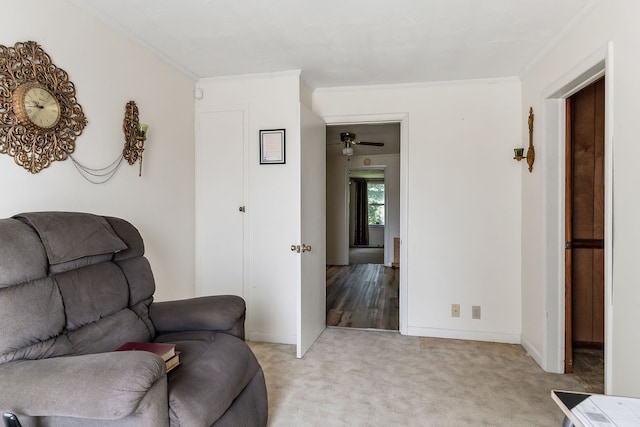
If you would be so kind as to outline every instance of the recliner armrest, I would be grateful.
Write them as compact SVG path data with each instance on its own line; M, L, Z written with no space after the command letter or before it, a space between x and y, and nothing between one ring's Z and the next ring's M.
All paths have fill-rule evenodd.
M34 360L20 360L0 365L0 408L28 416L58 416L110 420L122 418L133 413L149 389L159 380L164 381L166 387L165 364L160 357L152 353L137 351L130 351L59 357Z
M188 331L215 331L228 333L236 336L244 340L245 335L244 326L246 307L245 302L241 297L229 295L211 296L164 302L155 302L150 305L149 316L159 334Z

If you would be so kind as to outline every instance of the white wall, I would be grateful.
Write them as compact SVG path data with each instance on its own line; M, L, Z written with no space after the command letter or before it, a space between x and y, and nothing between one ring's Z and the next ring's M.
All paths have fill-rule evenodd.
M564 253L562 249L564 241L564 205L562 201L564 196L564 144L546 142L553 140L553 130L547 125L552 115L551 106L545 99L554 97L553 93L572 81L598 61L602 61L608 39L608 16L606 3L602 3L587 16L524 77L522 87L522 110L524 115L532 106L535 114L533 139L536 150L536 163L532 174L526 173L522 175L523 249L522 260L523 294L522 304L523 328L523 344L539 364L546 370L560 372L564 370L563 362L564 330ZM528 143L528 128L525 121L522 131L523 147Z
M384 226L375 226L371 225L367 228L369 228L369 246L382 247L384 246Z
M243 295L248 302L247 336L252 340L296 344L296 322L298 262L299 255L289 250L291 244L300 244L300 97L300 72L283 73L204 79L199 83L204 95L198 102L197 111L230 108L242 108L248 111L249 150L248 155L248 193L246 197L246 217L249 222L249 235L245 237L245 244L249 245L248 266L249 295ZM286 165L259 165L259 129L286 129ZM198 180L206 180L207 170L198 170ZM209 167L215 167L216 160L224 163L224 159L213 159ZM210 186L207 191L216 192L217 186Z
M138 167L125 164L109 183L101 185L90 184L79 175L71 161L55 162L47 169L34 175L17 166L9 155L0 155L0 217L8 217L23 211L48 210L84 211L121 217L131 222L139 229L145 240L146 254L151 263L157 286L156 299L161 300L190 297L194 295L194 127L193 82L177 73L91 16L66 2L46 2L34 0L3 3L2 45L13 46L16 42L31 40L39 43L57 66L67 71L76 88L78 101L82 106L89 123L76 142L75 159L91 167L105 167L122 152L124 141L122 126L126 101L136 100L142 120L150 125L144 158L143 176L138 178Z
M384 263L390 266L393 261L393 238L400 236L400 155L383 155L351 156L349 160L339 152L337 153L327 153L327 263L331 265L347 265L349 261L348 247L353 238L345 217L347 213L347 197L345 190L346 169L364 167L373 168L381 166L385 167L387 207L387 222L386 227L374 227L384 234L384 229L388 228L388 241L384 242L385 252ZM369 166L364 166L364 159L372 160Z
M609 291L607 334L607 388L610 393L640 396L640 375L635 358L640 352L637 327L640 323L640 297L638 252L640 207L637 130L640 64L639 3L632 0L602 0L525 77L522 83L509 80L318 90L311 95L300 82L245 79L215 83L217 104L250 104L253 159L257 162L257 130L271 126L298 128L297 101L313 99L314 110L322 116L398 113L409 113L408 182L408 310L409 330L412 334L515 341L522 330L523 342L544 367L558 348L557 312L554 325L547 320L550 308L558 310L558 248L549 252L550 239L559 233L559 223L549 212L549 205L559 205L559 187L548 181L556 179L561 167L553 163L557 147L545 147L545 100L552 86L577 74L578 69L613 42L613 62L608 70L607 87L613 98L609 135L615 137L613 168L615 201L614 280ZM0 155L0 217L33 210L79 210L124 217L141 229L156 279L158 299L184 298L194 295L194 126L193 83L93 18L68 3L24 0L3 5L2 44L11 46L18 41L37 40L51 56L55 64L69 72L89 122L76 147L76 159L96 168L110 163L122 149L122 118L126 101L133 99L138 103L142 120L150 124L143 178L137 178L137 167L124 166L110 183L98 187L81 179L69 161L56 163L34 176L17 167L9 155ZM288 180L291 165L279 168L252 166L251 194L256 212L252 217L252 255L258 262L250 277L255 297L269 308L256 314L257 332L271 330L286 340L295 338L295 290L287 289L289 265L269 256L268 249L293 243L291 228L300 228L285 219L264 215L270 202L287 207L295 202L268 191ZM533 175L511 159L511 148L526 143L526 111L531 104L536 112L535 144L539 154ZM470 320L470 305L482 305L483 320ZM462 318L450 318L450 303L462 304ZM288 159L295 155L296 141L288 140ZM266 231L280 226L278 237Z
M637 25L637 18L640 14L640 3L628 0L597 1L595 7L523 78L522 91L523 109L531 105L538 112L534 135L535 143L543 154L539 170L530 177L523 176L523 242L531 242L523 247L523 340L545 368L554 370L562 345L564 319L561 312L564 308L562 251L552 249L560 245L565 226L560 218L564 208L562 200L563 184L562 147L547 145L547 141L556 141L552 134L554 123L552 119L554 104L546 99L554 97L554 90L582 78L581 74L595 63L606 60L607 104L607 157L608 193L614 197L608 201L607 223L613 226L614 233L609 242L613 246L608 256L612 257L612 270L606 265L605 383L607 393L640 397L640 370L637 365L637 356L640 352L640 341L637 333L640 322L640 288L637 284L640 273L639 252L640 230L637 226L640 209L637 186L640 176L636 161L640 156L640 147L635 129L640 110L636 101L640 95L638 80L640 73L640 29Z
M407 264L408 333L416 335L456 337L511 342L519 342L521 329L520 258L521 243L520 181L523 165L512 160L514 147L520 145L521 113L520 82L516 79L489 81L447 82L436 84L320 89L314 91L314 111L322 117L408 113L408 151L400 153L408 159L408 173L407 259L401 261ZM471 320L471 305L482 305L482 320ZM461 304L462 314L461 318L452 318L450 312L452 303Z
M640 28L637 23L640 12L640 2L629 0L611 1L613 52L613 77L611 85L613 93L613 124L612 135L614 143L613 172L614 195L613 278L611 303L612 315L609 327L611 344L610 377L610 393L640 397L640 369L637 362L640 351L640 339L638 329L640 322L640 288L638 281L640 270L638 259L640 252L640 229L637 222L640 217L640 199L638 190L640 149L637 126L640 115L640 88L639 84L640 68ZM599 19L607 19L603 13Z

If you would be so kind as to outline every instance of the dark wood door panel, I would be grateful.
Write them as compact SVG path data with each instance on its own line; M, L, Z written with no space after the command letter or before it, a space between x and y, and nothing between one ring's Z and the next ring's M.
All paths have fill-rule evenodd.
M595 159L594 134L595 112L595 93L592 87L587 87L573 96L572 120L573 124L572 129L573 133L571 141L572 147L573 168L572 172L573 178L572 200L573 210L573 239L580 238L593 238L593 231L594 211L593 204Z
M566 260L568 291L566 297L569 302L567 327L572 329L567 334L574 345L599 346L604 343L604 130L605 113L604 106L605 80L601 79L572 96L567 103L567 178L567 214L566 225L571 228L566 233L568 242Z
M597 250L593 250L593 273L594 277L593 282L593 320L592 324L593 332L592 343L603 345L604 343L604 260L604 249L599 249Z
M604 278L604 249L578 249L574 248L572 260L572 282L573 286L572 299L573 311L572 315L573 333L573 342L579 345L602 345L604 341L604 289L602 285Z
M572 239L568 245L568 249L597 249L604 248L604 239Z
M584 343L592 341L593 333L592 327L593 309L593 272L592 268L593 264L593 255L592 250L587 250L573 249L573 270L572 274L573 292L572 296L573 312L572 318L573 324L573 339L574 343Z
M572 132L571 136L572 174L573 239L604 239L604 233L604 80L600 80L572 96Z

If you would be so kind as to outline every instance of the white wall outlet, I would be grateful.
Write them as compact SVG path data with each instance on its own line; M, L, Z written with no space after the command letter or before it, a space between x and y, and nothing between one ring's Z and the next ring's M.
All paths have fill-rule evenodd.
M460 317L460 304L452 304L451 307L451 316L454 317Z
M481 306L472 306L472 319L481 319Z

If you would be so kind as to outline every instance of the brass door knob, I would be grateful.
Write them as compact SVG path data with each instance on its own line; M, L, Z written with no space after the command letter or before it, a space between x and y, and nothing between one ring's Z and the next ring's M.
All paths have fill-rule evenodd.
M308 245L302 244L302 252L310 252L312 249L310 245Z

